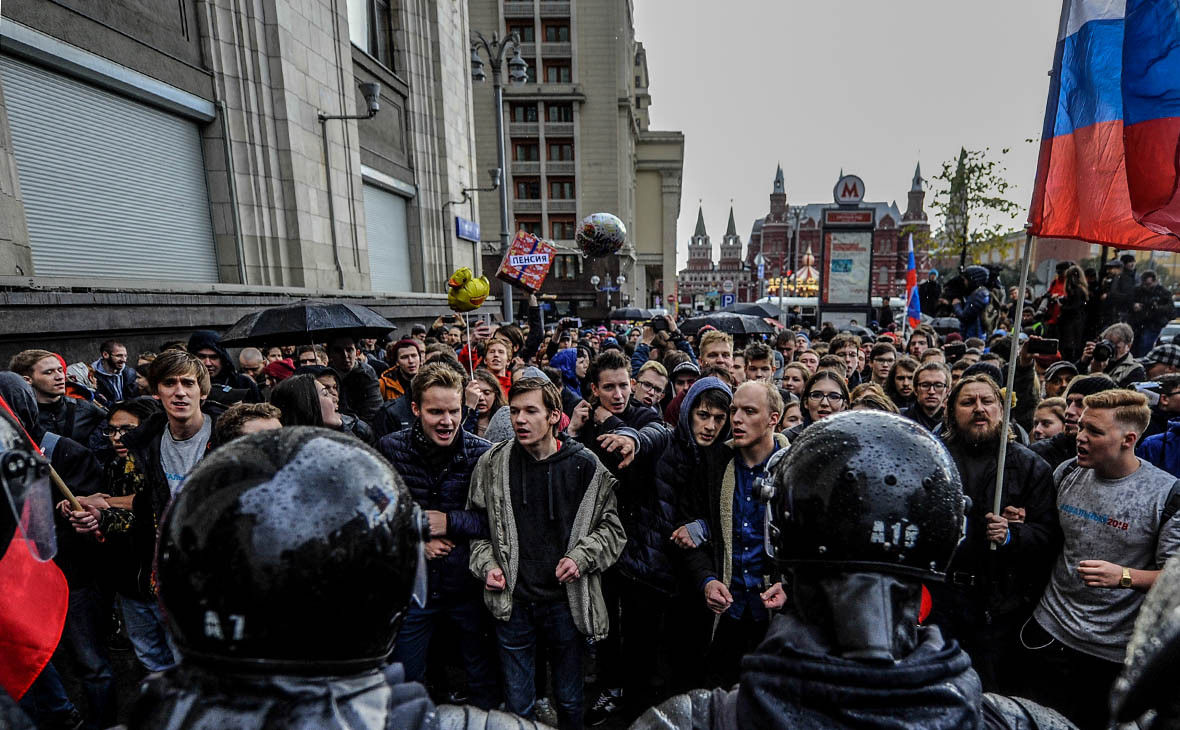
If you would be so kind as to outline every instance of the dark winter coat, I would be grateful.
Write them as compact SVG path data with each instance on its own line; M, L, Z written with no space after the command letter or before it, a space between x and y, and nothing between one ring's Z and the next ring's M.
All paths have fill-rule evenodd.
M422 684L405 681L402 664L392 664L380 670L344 677L327 677L211 672L184 662L178 666L151 676L144 684L131 709L127 725L132 730L167 727L176 730L218 730L222 728L287 728L291 730L342 730L354 728L395 728L399 730L533 730L542 726L507 713L450 705L434 706Z
M984 337L987 333L983 324L982 316L987 308L991 300L991 294L985 286L979 286L967 296L966 300L954 305L954 314L961 322L961 333L964 338L977 337Z
M39 425L47 432L72 439L85 446L89 446L96 430L107 419L107 413L104 409L89 401L64 396L54 403L39 403L37 419Z
M907 656L894 663L872 664L836 657L818 636L818 630L789 612L773 618L766 639L758 649L745 657L740 685L735 690L697 690L674 697L644 714L632 726L632 730L736 730L740 729L791 730L806 728L888 728L919 727L929 730L957 730L966 728L1065 729L1072 727L1057 715L1025 700L1014 701L995 695L982 695L978 676L971 669L971 659L956 643L944 640L937 627L919 628L919 645Z
M621 415L608 418L601 425L589 420L575 438L598 457L618 481L617 492L618 512L628 539L623 552L617 563L619 571L630 578L644 583L665 593L672 593L675 586L668 551L669 524L675 509L657 489L656 468L671 439L671 432L653 409L632 400ZM638 446L638 454L626 468L619 469L619 456L606 451L598 442L598 436L610 433L618 433L634 439Z
M1080 353L1084 345L1087 314L1087 295L1079 288L1074 288L1071 292L1068 288L1065 295L1060 301L1060 312L1057 323L1057 336L1060 341L1059 350L1067 358L1073 357Z
M994 510L995 474L994 444L973 445L960 438L948 441L947 448L959 469L965 494L972 502L967 518L967 535L958 548L948 568L948 582L929 586L935 602L930 622L942 626L947 636L967 641L984 640L983 635L992 625L998 630L1013 629L1031 614L1048 580L1052 564L1062 544L1062 533L1058 520L1053 472L1044 459L1019 443L1008 442L1001 507L1011 506L1026 509L1024 522L1009 522L1010 541L992 552L986 536L986 514ZM980 449L992 449L992 458L979 460Z
M943 418L945 411L945 407L939 410L937 414L933 417L928 417L920 404L916 403L901 411L901 415L911 419L933 433L937 431L939 427L943 425Z
M342 412L348 412L367 422L373 422L383 402L377 378L370 369L358 362L354 368L346 374L335 371L340 382L340 408Z
M572 402L574 407L583 399L581 382L576 373L577 348L567 348L557 352L550 360L550 366L561 372L563 381L562 395L563 403L563 411L569 416L572 412L572 408L567 409L567 403Z
M1180 419L1168 421L1168 428L1166 432L1147 437L1136 447L1136 455L1155 466L1168 472L1174 476L1180 477Z
M1077 456L1076 445L1076 435L1067 433L1063 431L1052 437L1031 444L1029 448L1048 463L1051 471L1055 471L1060 464Z
M1171 293L1158 283L1151 287L1139 286L1135 288L1133 295L1134 304L1139 305L1140 309L1131 311L1131 323L1137 333L1145 329L1162 329L1173 317L1174 304Z
M132 528L132 541L139 560L139 587L142 595L155 595L153 575L153 564L159 524L171 499L171 493L164 471L161 458L161 440L168 425L167 414L161 411L152 415L134 430L124 435L122 441L134 458L144 477L140 483L141 491L136 494L133 501L134 524ZM207 402L201 407L206 419L211 419L210 438L205 447L206 455L214 446L214 435L216 431L217 408Z
M942 295L942 286L935 280L928 280L918 285L920 308L923 313L931 316L935 316L938 308L938 302Z
M447 516L447 538L455 543L454 549L445 557L428 561L428 585L432 597L469 593L477 598L480 586L469 573L469 540L489 537L486 512L466 509L472 472L479 457L492 446L490 442L461 430L452 449L441 450L429 443L418 422L414 421L412 427L384 436L376 447L398 471L414 499L422 509L444 512Z

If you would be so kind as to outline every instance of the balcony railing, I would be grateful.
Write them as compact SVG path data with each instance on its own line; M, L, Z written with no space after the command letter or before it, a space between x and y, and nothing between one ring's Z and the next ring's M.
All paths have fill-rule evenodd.
M514 161L510 163L510 172L513 174L530 174L535 175L540 173L540 163L536 161Z
M542 42L541 47L542 55L546 58L568 57L572 56L572 44L569 42ZM533 55L527 53L522 50L525 55Z
M548 137L572 137L574 133L574 126L572 122L545 122L545 135Z
M542 18L547 18L570 17L570 2L547 2L543 1L540 5ZM506 6L510 3L505 2Z
M540 213L542 209L542 202L539 200L518 200L513 200L513 210L518 213Z
M571 175L575 173L575 162L571 161L548 161L546 164L546 170L547 174L567 174Z
M539 124L535 122L509 122L509 137L535 137L539 136Z
M536 54L536 44L532 42L522 42L520 45L520 51L523 56L530 58L535 58Z
M550 214L559 213L576 213L577 200L554 200L550 199L548 203L548 210Z
M507 0L503 3L504 11L505 18L530 18L534 17L535 3L531 0ZM567 3L566 2L566 16L569 12Z

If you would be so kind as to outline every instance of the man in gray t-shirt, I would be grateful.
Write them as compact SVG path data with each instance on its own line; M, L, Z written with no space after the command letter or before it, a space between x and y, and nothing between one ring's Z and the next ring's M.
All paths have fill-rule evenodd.
M203 417L203 423L198 431L186 439L178 440L173 437L170 426L165 428L160 440L160 450L161 462L170 493L174 497L180 489L185 479L204 455L212 434L212 419Z
M1086 396L1077 439L1077 459L1065 462L1056 470L1058 518L1065 538L1048 585L1032 618L1021 633L1029 654L1028 673L1031 697L1058 710L1082 727L1106 727L1108 695L1119 670L1142 601L1168 557L1180 549L1180 518L1166 515L1168 501L1180 492L1175 477L1134 456L1135 444L1151 418L1144 395L1121 389Z

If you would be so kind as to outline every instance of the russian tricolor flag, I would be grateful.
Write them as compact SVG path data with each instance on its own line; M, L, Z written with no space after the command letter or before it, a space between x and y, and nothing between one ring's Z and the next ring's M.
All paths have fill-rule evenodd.
M907 295L906 299L907 303L906 310L907 322L911 331L919 326L921 322L921 312L918 288L916 264L913 243L913 237L911 232L908 241L908 264L906 278Z
M1180 250L1180 2L1176 0L1064 0L1029 223L1031 235L1070 238L1127 248Z

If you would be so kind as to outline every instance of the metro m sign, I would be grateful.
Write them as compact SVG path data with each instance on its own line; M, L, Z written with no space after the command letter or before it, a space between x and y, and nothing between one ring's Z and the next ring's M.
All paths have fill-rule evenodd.
M845 175L838 180L833 192L835 203L842 205L855 205L860 203L864 197L864 183L862 179L855 175Z

